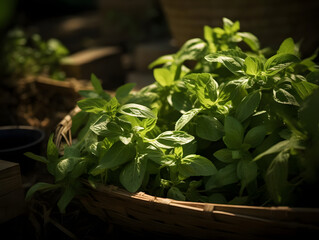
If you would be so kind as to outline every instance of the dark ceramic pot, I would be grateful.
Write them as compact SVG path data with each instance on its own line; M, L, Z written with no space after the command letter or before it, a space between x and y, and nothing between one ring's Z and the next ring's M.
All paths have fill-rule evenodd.
M31 152L37 154L41 154L42 145L45 135L44 131L30 126L2 126L0 129L0 159L8 161L16 162L20 164L20 169L22 174L28 173L34 167L35 161L29 158L24 155L25 152Z

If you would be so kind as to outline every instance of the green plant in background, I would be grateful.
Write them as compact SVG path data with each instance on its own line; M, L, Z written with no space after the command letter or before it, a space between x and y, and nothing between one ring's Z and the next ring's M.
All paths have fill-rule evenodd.
M192 39L186 42L177 53L161 57L149 65L153 69L156 82L135 93L130 93L135 84L127 84L117 89L114 98L104 92L97 78L92 74L93 91L85 91L79 92L86 98L77 102L81 110L73 119L72 133L77 137L73 145L65 148L62 158L50 137L46 158L27 153L28 156L47 164L48 170L55 178L55 184L37 183L27 193L29 199L36 190L62 189L62 193L58 206L63 213L67 205L76 194L82 193L81 180L85 179L93 186L98 183L119 185L131 192L144 191L150 194L182 200L237 204L305 206L306 203L318 206L317 200L307 201L303 198L308 190L307 186L318 182L318 169L319 118L316 109L318 105L318 96L319 70L314 61L317 54L302 60L297 47L292 38L287 38L272 56L266 56L265 51L260 49L258 40L253 34L239 32L239 22L234 22L224 18L224 28L204 27L204 39ZM244 52L239 46L244 42L250 50Z
M13 78L22 77L29 75L33 75L44 74L48 75L54 79L61 80L65 80L65 74L60 68L60 60L68 54L68 50L63 46L61 42L56 39L50 39L47 41L43 40L37 33L29 37L20 29L14 29L9 31L4 41L4 44L2 49L1 64L4 76Z

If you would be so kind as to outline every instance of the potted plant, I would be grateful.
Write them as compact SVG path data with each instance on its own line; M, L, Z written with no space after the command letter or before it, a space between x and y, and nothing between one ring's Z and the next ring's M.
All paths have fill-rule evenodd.
M53 135L49 139L46 157L26 153L30 157L46 163L48 170L55 178L55 183L36 183L27 194L28 199L38 190L58 190L60 195L57 205L63 213L73 196L78 196L89 211L101 217L135 229L205 238L215 237L248 238L252 239L293 236L298 233L305 234L318 231L318 199L313 196L313 189L318 183L318 144L319 134L318 125L319 117L315 109L318 104L318 71L312 57L303 60L293 39L288 38L282 42L277 51L269 56L259 47L259 41L253 34L240 32L239 23L223 18L224 28L205 27L204 39L197 38L188 40L175 54L162 56L149 66L154 69L155 82L139 91L130 93L134 86L130 84L120 87L113 97L105 93L96 77L92 76L93 91L86 98L79 101L72 115L65 118L54 140ZM246 44L250 51L244 51L239 47L239 43ZM71 133L76 134L75 142L70 141ZM66 135L67 146L60 141Z

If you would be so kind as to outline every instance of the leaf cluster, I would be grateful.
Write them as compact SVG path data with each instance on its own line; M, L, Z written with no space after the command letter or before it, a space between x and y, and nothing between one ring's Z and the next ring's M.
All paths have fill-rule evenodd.
M3 68L3 73L8 77L24 77L28 75L46 74L55 79L62 80L65 78L65 74L60 70L60 60L69 53L65 46L58 40L53 38L46 41L42 39L40 35L36 34L29 36L26 33L19 29L10 30L3 41L3 45L1 51L2 56L0 60L1 68Z
M49 141L47 158L36 156L30 156L47 164L49 172L55 176L56 184L48 187L62 186L64 191L60 205L63 212L68 202L78 189L82 178L87 179L93 186L98 183L119 185L132 193L141 190L154 195L183 200L222 203L260 205L303 205L301 195L308 183L318 182L318 168L319 119L317 111L319 74L318 68L314 61L316 54L306 59L301 58L297 46L291 38L284 40L277 51L270 56L266 56L265 51L259 47L259 41L253 34L240 32L239 22L234 22L224 18L224 28L212 28L204 26L204 39L189 39L176 54L163 56L151 63L149 68L154 68L154 83L137 92L131 92L135 84L127 84L120 87L113 97L104 92L97 78L93 74L91 80L95 90L80 92L85 98L77 102L82 111L74 117L72 131L77 140L73 145L66 148L63 156L59 157L55 146ZM30 194L39 189L43 189L43 182L31 187ZM250 50L244 51L238 46L243 42Z

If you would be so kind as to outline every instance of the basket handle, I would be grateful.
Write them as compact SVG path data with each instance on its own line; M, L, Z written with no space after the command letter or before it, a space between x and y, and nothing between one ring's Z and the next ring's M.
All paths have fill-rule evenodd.
M63 151L63 142L65 142L68 146L72 145L72 135L71 131L72 123L72 117L82 110L78 107L77 105L75 108L60 121L56 128L54 136L54 142L57 147L60 151Z

